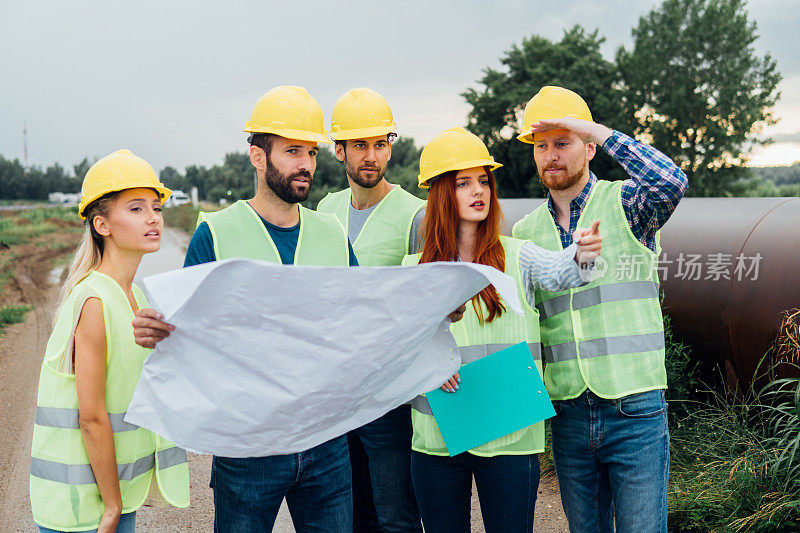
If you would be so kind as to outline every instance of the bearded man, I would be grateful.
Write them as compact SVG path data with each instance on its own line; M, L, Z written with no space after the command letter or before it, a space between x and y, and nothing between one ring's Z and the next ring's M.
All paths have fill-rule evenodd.
M309 210L300 205L308 196L313 181L319 142L330 143L326 136L322 110L316 100L302 87L276 87L259 99L244 129L250 134L250 160L257 174L257 189L254 198L239 201L221 211L201 214L187 251L184 267L231 258L246 258L285 264L329 266L357 266L357 261L341 226L334 216ZM210 484L214 492L215 532L271 531L281 503L285 497L296 531L352 532L351 473L346 435L342 435L305 451L284 455L238 458L213 456ZM135 341L145 347L153 347L174 329L152 309L141 309L133 322ZM233 291L237 280L229 280Z
M548 190L547 201L514 226L513 237L532 240L544 248L557 251L572 244L572 232L587 221L600 220L603 242L604 275L583 286L563 292L536 291L545 364L544 380L557 414L551 421L553 455L563 504L571 532L666 532L669 447L665 398L666 380L663 320L659 300L658 258L660 251L658 230L666 223L688 186L687 177L670 159L656 149L594 122L586 102L576 93L560 87L543 87L526 105L519 140L533 146L533 157L540 179ZM599 145L624 168L631 178L623 181L600 180L588 169Z

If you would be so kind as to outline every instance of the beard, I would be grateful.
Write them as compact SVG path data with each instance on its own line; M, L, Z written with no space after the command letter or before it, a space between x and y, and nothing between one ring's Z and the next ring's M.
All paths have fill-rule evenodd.
M345 167L348 177L361 187L369 189L374 187L381 182L385 175L388 165L382 168L375 166L363 166L358 169L345 160ZM376 170L375 174L371 177L366 176L361 173L364 170Z
M280 172L272 163L268 156L265 172L265 178L267 186L283 201L292 204L304 201L308 198L313 181L313 175L309 172L304 170L287 175ZM299 188L294 185L292 180L297 177L303 177L307 178L309 183L307 188Z
M565 190L571 188L583 178L588 169L588 161L586 161L580 170L574 173L570 174L555 176L547 176L545 170L552 168L559 168L567 171L566 167L546 167L539 171L540 178L545 187L550 190Z

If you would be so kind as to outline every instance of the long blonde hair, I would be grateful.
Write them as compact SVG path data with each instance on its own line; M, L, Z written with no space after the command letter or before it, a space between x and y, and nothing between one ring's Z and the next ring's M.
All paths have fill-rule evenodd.
M103 237L96 232L93 226L93 219L97 216L108 217L113 202L118 193L114 192L103 196L87 206L84 212L86 216L84 232L68 271L67 277L60 291L55 319L75 286L99 266L102 259L104 244Z

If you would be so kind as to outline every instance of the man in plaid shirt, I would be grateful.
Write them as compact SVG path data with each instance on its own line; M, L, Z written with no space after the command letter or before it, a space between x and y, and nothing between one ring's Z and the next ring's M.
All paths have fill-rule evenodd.
M551 421L553 454L565 511L571 532L640 532L667 531L667 495L669 447L666 412L663 320L660 309L656 268L659 254L658 233L684 194L688 184L686 176L668 157L651 147L593 121L587 104L574 92L558 87L544 87L526 106L519 140L533 145L533 155L540 179L549 191L547 202L514 226L514 237L529 239L545 248L556 249L572 244L572 234L578 226L599 218L604 244L602 258L610 265L601 279L563 293L536 292L545 358L545 381L557 414ZM599 145L626 170L631 178L621 183L600 180L588 169ZM639 259L646 268L632 277L621 279L618 274L625 257Z

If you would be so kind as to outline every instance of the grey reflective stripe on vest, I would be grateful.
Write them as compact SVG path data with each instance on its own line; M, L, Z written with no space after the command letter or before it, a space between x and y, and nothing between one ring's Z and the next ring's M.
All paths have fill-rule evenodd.
M492 344L465 346L459 347L459 351L462 365L470 363L489 355L510 347L519 343L493 343ZM528 346L534 360L541 360L541 343L528 343Z
M459 347L462 365L470 363L509 347L519 343L494 343L492 344L465 346ZM423 414L429 415L433 415L428 401L426 397L419 395L410 402L411 408ZM528 347L534 360L538 361L542 359L541 344L537 343L528 343Z
M35 424L41 426L68 429L80 429L79 422L79 410L77 409L46 407L37 406ZM109 418L113 432L116 433L135 430L140 427L126 422L125 423L124 418L126 413L108 413Z
M92 470L91 465L87 464L74 465L61 463L32 457L30 472L32 476L56 482L73 485L90 484L96 483ZM155 463L155 454L150 454L131 463L117 465L119 480L124 481L129 481L151 470Z
M158 451L158 469L160 470L188 462L186 451L183 449L175 446L170 448Z
M60 463L43 459L32 457L30 472L32 476L50 481L73 485L92 484L96 482L91 466L87 464L80 464L76 465ZM130 481L152 469L155 465L155 454L150 454L130 463L117 465L119 481ZM186 452L182 448L172 447L158 452L159 470L187 462Z
M664 332L657 332L648 334L601 338L580 342L580 348L581 358L588 358L609 355L646 352L665 348ZM576 346L574 342L570 342L551 346L544 346L544 355L546 363L555 363L577 358Z
M414 398L411 402L411 408L423 414L428 415L433 415L432 411L426 397L421 395Z
M654 298L659 298L659 285L651 281L636 281L602 285L581 291L576 291L572 297L573 310L576 310L610 302L639 299ZM538 303L536 307L540 314L540 320L544 320L553 316L570 310L570 294L564 294L557 297Z

